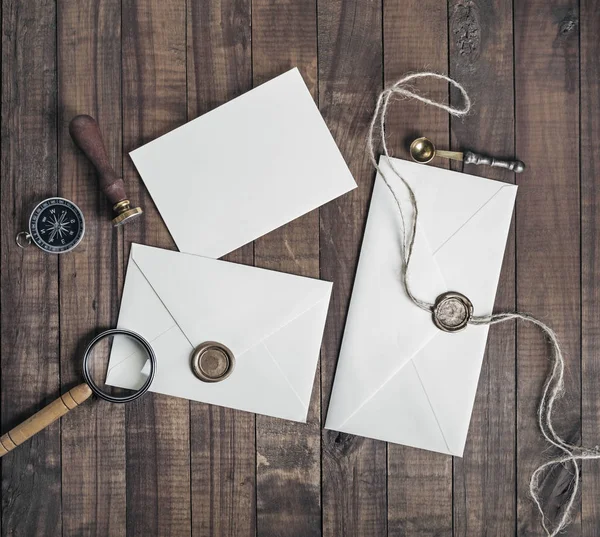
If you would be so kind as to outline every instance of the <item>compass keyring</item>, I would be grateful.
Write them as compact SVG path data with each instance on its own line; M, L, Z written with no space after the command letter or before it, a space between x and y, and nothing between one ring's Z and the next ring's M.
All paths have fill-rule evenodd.
M93 394L102 399L114 403L127 403L139 398L148 391L154 379L156 368L156 357L150 344L140 335L132 331L121 329L112 329L103 332L96 336L88 345L83 356L83 375L85 382L76 386L26 420L9 431L0 438L0 458L6 454L87 400ZM149 363L150 370L146 379L138 389L126 395L118 396L111 394L100 388L93 378L90 364L94 350L103 349L100 344L109 341L110 350L114 348L112 344L117 335L131 339L141 351ZM107 351L109 355L112 351Z
M15 238L17 246L24 248L32 243L45 252L55 254L62 254L72 250L82 241L85 231L85 220L81 209L72 201L59 197L50 197L37 204L30 215L27 232L23 231L17 234Z

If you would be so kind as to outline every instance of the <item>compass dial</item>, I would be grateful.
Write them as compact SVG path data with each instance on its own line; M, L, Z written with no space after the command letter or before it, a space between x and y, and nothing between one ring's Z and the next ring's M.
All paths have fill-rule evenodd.
M30 218L30 232L31 238L36 245L45 251L52 253L64 253L73 249L82 240L85 226L82 212L75 204L63 198L49 198L40 203L34 210Z

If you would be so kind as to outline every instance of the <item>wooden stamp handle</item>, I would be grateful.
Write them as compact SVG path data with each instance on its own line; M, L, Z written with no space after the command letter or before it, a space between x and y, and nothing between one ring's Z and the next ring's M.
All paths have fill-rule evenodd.
M73 388L48 405L1 437L0 438L0 458L28 439L42 430L90 397L92 392L88 385L84 383Z
M95 167L98 174L98 179L100 187L113 206L123 200L127 199L123 180L116 173L111 165L105 148L100 129L95 119L88 115L79 115L71 120L69 127L70 134L73 140Z

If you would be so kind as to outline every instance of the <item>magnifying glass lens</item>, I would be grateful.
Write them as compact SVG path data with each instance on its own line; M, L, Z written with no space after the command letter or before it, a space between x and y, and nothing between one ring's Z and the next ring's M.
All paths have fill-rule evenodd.
M147 342L135 333L131 335L122 331L114 330L99 335L88 347L84 360L84 376L91 389L97 396L112 402L128 402L140 396L149 388L154 372L154 358Z

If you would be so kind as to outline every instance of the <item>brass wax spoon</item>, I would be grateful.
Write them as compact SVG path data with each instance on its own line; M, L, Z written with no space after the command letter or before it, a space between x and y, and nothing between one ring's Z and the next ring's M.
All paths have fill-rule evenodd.
M503 160L478 154L471 151L459 152L455 151L437 150L432 141L425 137L416 138L411 144L410 149L410 154L414 161L425 164L428 163L435 157L440 157L464 162L468 164L483 165L508 169L516 173L522 173L525 169L525 164L519 160Z

